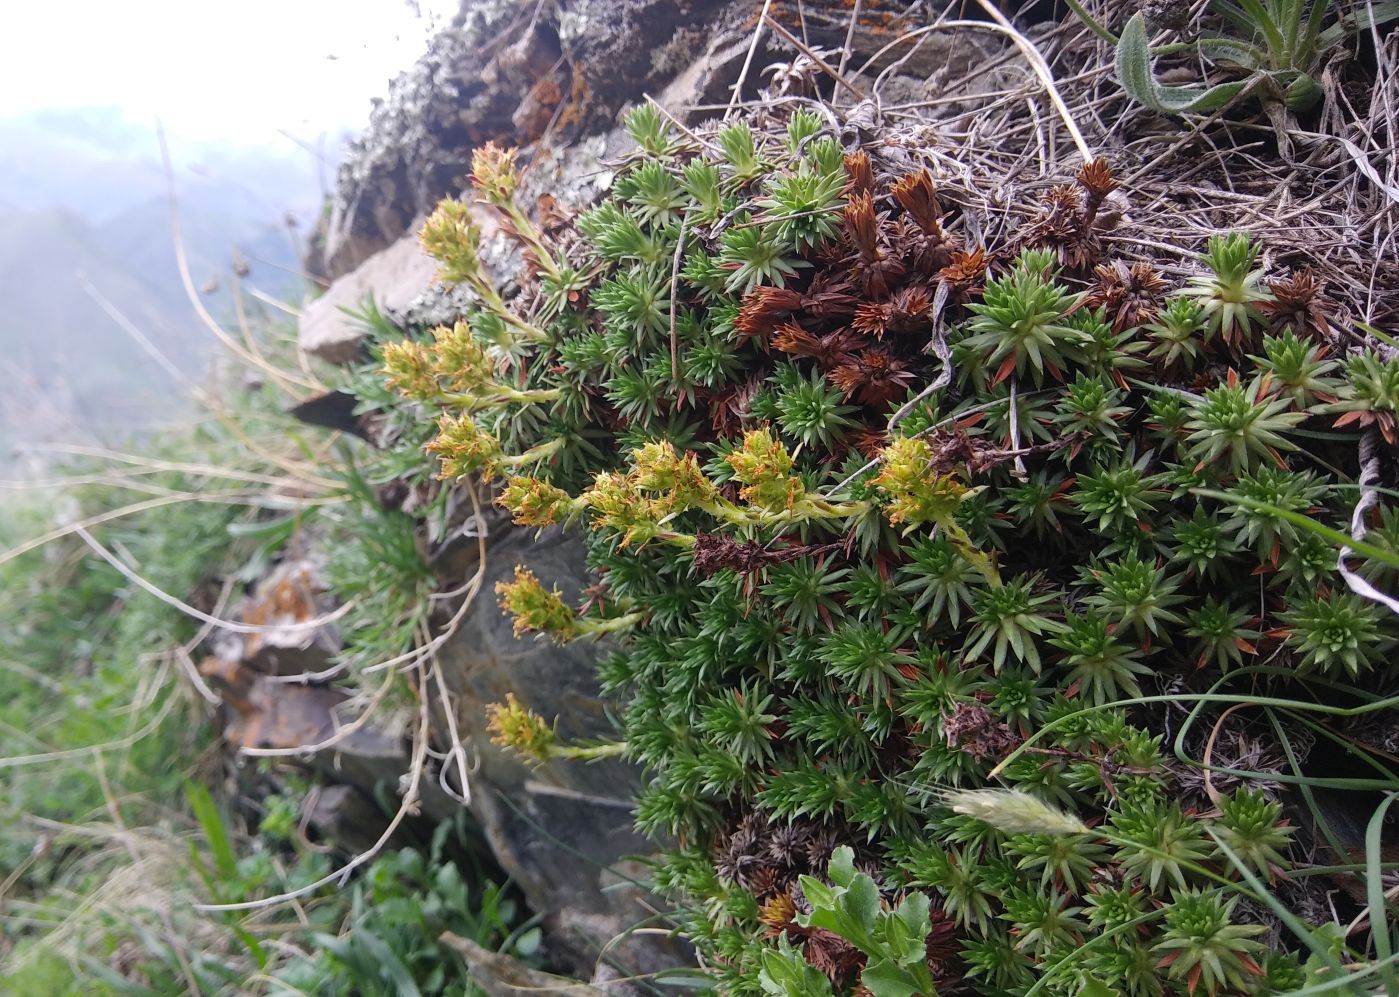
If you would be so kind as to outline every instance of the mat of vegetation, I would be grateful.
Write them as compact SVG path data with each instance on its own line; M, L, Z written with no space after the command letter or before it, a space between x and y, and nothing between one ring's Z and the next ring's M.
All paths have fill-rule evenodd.
M597 583L584 606L568 605L523 567L498 593L520 632L612 641L600 677L620 701L624 749L649 773L636 822L673 846L655 872L720 992L739 994L1397 993L1392 848L1396 769L1399 516L1393 503L1399 352L1380 322L1393 308L1352 297L1344 260L1358 245L1272 232L1267 239L1176 222L1208 194L1152 176L1133 185L1077 133L1078 167L990 190L994 152L948 156L936 132L835 133L829 104L778 98L692 132L645 104L626 119L638 150L620 169L607 200L549 236L518 203L515 153L487 146L473 160L474 200L444 202L423 229L423 245L481 304L460 322L382 349L384 373L425 426L443 478L484 477L523 526L565 523L586 533ZM511 698L491 718L496 738L539 760L589 754ZM528 263L522 296L505 302L483 264L478 211L493 211ZM1294 103L1270 90L1257 110L1299 133ZM1131 77L1139 18L1123 30L1118 72ZM1140 207L1124 198L1156 183L1172 201ZM1262 185L1283 165L1261 167L1239 185Z
M935 31L997 32L1006 50L937 97L893 96L889 72L804 47L777 3L757 22L800 52L767 72L764 98L691 130L645 103L625 121L635 143L603 202L577 217L530 218L512 151L478 150L471 199L445 202L423 230L424 245L480 304L459 322L404 339L369 309L377 357L348 384L382 448L335 448L288 427L279 410L325 388L319 373L263 353L247 327L233 350L262 383L244 403L213 404L210 424L139 455L105 453L64 473L71 510L7 509L0 565L1 990L25 994L478 993L453 935L536 961L540 932L475 860L471 828L453 822L414 846L342 855L304 833L305 778L272 761L235 770L215 752L189 657L232 592L303 540L323 546L347 642L333 675L366 711L408 720L415 759L406 790L385 786L389 814L464 749L457 730L433 730L430 659L445 607L475 591L440 592L420 548L487 483L524 528L562 524L585 535L597 583L575 607L522 568L497 594L522 635L603 641L599 676L619 707L616 743L570 744L511 696L491 710L491 734L535 761L628 755L647 773L636 821L668 850L653 872L702 963L688 983L738 995L1398 994L1399 601L1399 288L1394 5L1250 0L1129 5L1070 0L1078 15L1027 38L986 1L987 20L895 21L888 53L906 53ZM509 296L484 264L480 213L492 213L527 265Z

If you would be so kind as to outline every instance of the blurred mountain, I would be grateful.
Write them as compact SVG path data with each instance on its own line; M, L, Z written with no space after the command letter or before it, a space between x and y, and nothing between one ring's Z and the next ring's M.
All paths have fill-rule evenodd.
M176 367L198 380L218 342L198 320L185 292L176 263L168 188L154 127L128 122L116 108L42 112L0 121L0 368L10 389L0 395L0 463L15 444L82 438L112 440L171 422L185 410L184 391L95 298L100 296L139 330ZM253 147L186 142L173 135L169 141L184 245L193 281L215 317L232 317L233 268L247 266L242 286L295 302L301 297L299 232L310 231L323 199L320 177L334 170L291 142Z

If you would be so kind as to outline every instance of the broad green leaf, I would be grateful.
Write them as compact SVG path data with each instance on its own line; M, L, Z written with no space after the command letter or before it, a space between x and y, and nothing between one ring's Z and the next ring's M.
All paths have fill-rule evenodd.
M871 877L857 873L843 898L841 905L852 922L868 933L872 933L875 929L877 917L881 909L878 889ZM847 939L858 944L858 939Z
M758 983L765 992L780 997L829 997L831 990L827 978L807 962L801 954L795 951L785 937L780 940L778 949L766 949L763 953Z
M915 936L906 923L896 916L886 914L881 919L881 944L887 957L903 967L915 961L922 961L926 954L925 936Z
M831 888L814 877L804 875L799 878L799 884L803 893L815 909L834 907L836 895Z
M1250 81L1238 81L1206 87L1163 86L1156 81L1152 72L1148 38L1143 16L1137 12L1127 23L1120 38L1115 57L1117 75L1123 87L1132 98L1155 111L1175 114L1217 110L1231 102L1248 86Z
M861 982L874 997L914 997L921 994L917 982L908 971L887 959L882 959L869 965L861 975ZM922 995L922 997L933 997L933 995Z
M1290 109L1300 111L1315 106L1322 98L1323 92L1320 86L1310 75L1300 74L1285 87L1284 94L1285 103Z
M926 939L931 927L930 922L930 901L926 894L919 892L913 892L908 894L898 906L895 912L896 917L905 925L914 936L920 939Z
M1224 37L1205 37L1198 42L1197 48L1200 53L1211 62L1230 66L1246 71L1262 70L1266 53L1237 39Z

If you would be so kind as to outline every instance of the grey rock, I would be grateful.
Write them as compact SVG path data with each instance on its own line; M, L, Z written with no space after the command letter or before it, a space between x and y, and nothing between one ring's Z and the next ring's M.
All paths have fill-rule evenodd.
M374 105L368 127L340 168L330 214L316 257L307 261L310 271L332 278L340 277L411 230L413 219L426 215L441 197L458 192L469 169L471 149L493 139L515 143L539 137L553 108L533 136L521 137L522 109L530 95L559 73L558 42L547 22L530 26L530 7L501 0L469 0L452 25L434 37L418 63L390 83L388 96Z
M371 255L349 273L335 280L325 294L305 305L299 319L299 348L330 362L350 362L358 356L365 331L343 309L360 309L367 298L372 297L381 312L391 319L398 319L433 285L437 269L436 263L422 251L415 234L401 236L390 246Z
M490 744L485 728L486 707L514 693L521 703L549 719L558 718L559 735L568 740L616 737L595 681L598 646L582 642L560 647L544 641L515 638L511 621L490 596L496 582L512 578L517 564L528 564L546 587L559 586L566 599L578 599L588 580L581 541L552 528L538 536L495 519L487 547L485 585L459 631L438 653L462 733L479 751L479 768L472 777L472 808L501 867L517 882L534 911L546 912L550 952L567 957L586 979L603 948L626 973L649 972L688 964L688 952L678 944L644 934L615 946L615 938L647 918L660 902L639 886L641 869L624 864L627 857L652 853L654 846L633 830L632 800L640 784L635 767L614 758L591 763L557 762L532 770L506 750ZM476 569L474 541L443 562L452 578L469 577ZM622 882L627 889L608 888Z
M304 801L304 818L323 838L335 843L338 848L349 854L358 854L370 849L381 836L389 819L381 807L375 804L362 789L342 783L315 787ZM404 833L400 838L391 839L387 847L402 847L410 843L410 836Z
M666 104L685 118L692 105L726 101L747 51L753 27L753 4L738 0L565 0L525 6L496 0L466 0L456 21L433 39L422 59L390 84L388 96L373 107L368 127L340 169L328 221L314 239L308 271L331 278L342 276L404 235L443 197L461 193L473 149L491 140L526 148L538 143L557 147L614 129L619 111L650 93L666 92ZM808 0L803 9L810 44L831 48L844 42L850 10L841 0ZM945 64L954 48L935 33L919 44L900 69L922 79ZM773 59L793 57L793 50L769 31L763 34L743 95L755 97L762 82L761 68ZM893 33L876 25L855 34L858 63L885 47ZM874 62L875 70L907 54L895 47Z

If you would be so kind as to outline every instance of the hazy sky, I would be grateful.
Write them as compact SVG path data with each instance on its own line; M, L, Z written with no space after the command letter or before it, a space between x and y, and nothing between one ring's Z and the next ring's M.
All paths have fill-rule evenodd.
M7 0L0 30L0 117L45 108L120 106L134 121L162 117L170 131L195 140L225 138L238 143L279 142L278 127L305 139L346 128L357 130L367 122L370 98L384 95L387 80L422 52L430 23L457 9L457 0L283 0L38 0L32 3Z

